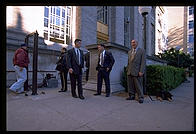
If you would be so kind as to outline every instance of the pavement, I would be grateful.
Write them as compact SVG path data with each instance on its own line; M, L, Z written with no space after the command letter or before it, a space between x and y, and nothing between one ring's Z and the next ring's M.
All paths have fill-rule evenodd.
M161 102L155 99L155 95L151 97L156 101L151 101L147 95L144 99L144 103L140 104L135 100L125 100L128 94L124 92L114 93L109 97L105 97L105 93L99 96L94 96L95 91L88 90L84 90L85 101L78 98L72 98L70 90L70 84L67 92L60 93L57 91L61 88L42 88L38 89L38 95L32 95L26 96L22 94L17 95L7 90L7 108L6 121L7 131L194 131L194 77L187 78L191 83L183 83L175 89L171 91L173 98L172 102L167 101L165 100ZM45 91L45 95L41 93Z

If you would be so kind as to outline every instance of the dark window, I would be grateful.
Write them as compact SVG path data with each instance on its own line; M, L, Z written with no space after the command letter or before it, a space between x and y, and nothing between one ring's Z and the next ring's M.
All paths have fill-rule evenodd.
M44 18L44 27L48 27L48 19Z
M62 17L65 18L65 11L66 10L62 9Z
M70 38L67 34L66 36L66 44L69 44L70 42Z
M107 6L98 6L97 9L97 21L99 21L105 24L108 24L108 10Z
M193 43L194 41L194 36L195 35L191 34L189 36L189 43Z
M190 22L189 20L189 29L195 28L194 27L194 23L192 19Z
M49 15L49 10L46 6L44 9L44 17L48 17Z
M48 40L48 33L44 33L44 39L47 40Z
M190 6L189 9L189 15L190 15L194 14L194 10L193 6Z

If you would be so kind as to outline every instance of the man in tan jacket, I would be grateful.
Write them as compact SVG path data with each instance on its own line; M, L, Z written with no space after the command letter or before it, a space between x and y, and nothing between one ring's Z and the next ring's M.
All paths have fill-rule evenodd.
M131 49L128 53L128 60L127 73L127 77L128 89L129 97L125 99L128 100L134 100L135 98L135 93L137 93L139 98L139 103L143 103L144 97L143 93L143 89L142 80L145 69L145 53L144 49L138 47L138 44L136 40L132 40L131 43Z

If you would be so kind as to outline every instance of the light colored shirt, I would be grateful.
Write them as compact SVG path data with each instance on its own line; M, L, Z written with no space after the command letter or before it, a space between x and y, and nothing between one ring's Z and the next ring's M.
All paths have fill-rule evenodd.
M139 47L136 47L135 52L136 53ZM132 48L132 55L134 52L134 48Z
M105 50L103 50L103 52L100 54L100 61L99 64L101 65L101 58L102 58L101 56L103 55L103 58L104 58L105 55ZM103 59L103 60L105 60Z

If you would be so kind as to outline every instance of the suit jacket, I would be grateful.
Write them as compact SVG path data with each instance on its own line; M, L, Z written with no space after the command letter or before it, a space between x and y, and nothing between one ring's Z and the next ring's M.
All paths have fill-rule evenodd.
M113 57L111 52L105 51L104 60L103 64L103 68L109 68L109 73L112 69L113 65L115 62L114 58ZM99 55L98 59L98 63L96 69L96 70L100 70L98 69L102 66L99 64L100 60L100 55Z
M68 58L67 67L68 69L72 68L73 69L73 73L79 75L83 74L82 73L82 69L84 66L84 60L83 51L79 49L80 51L80 62L81 64L78 63L76 55L74 48L73 48L69 50L68 51Z
M146 61L145 53L144 49L140 48L138 48L135 55L133 60L131 62L131 56L133 56L132 52L132 48L128 53L128 62L127 71L127 75L138 76L139 71L140 72L144 73L145 69L144 71L145 67L145 59Z
M86 58L84 58L86 62L86 67L89 68L90 66L90 52L88 52L83 56Z
M60 64L62 66L62 70L60 71L67 71L68 70L67 65L67 52L63 53L61 53L61 56L60 54L59 59L56 64Z

